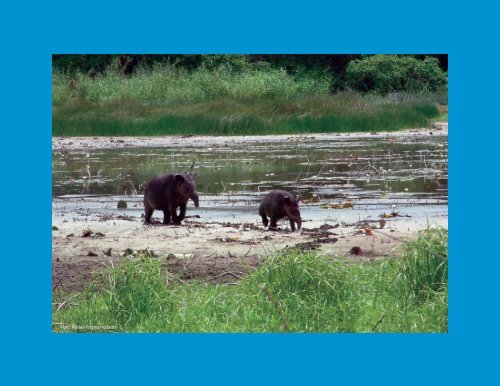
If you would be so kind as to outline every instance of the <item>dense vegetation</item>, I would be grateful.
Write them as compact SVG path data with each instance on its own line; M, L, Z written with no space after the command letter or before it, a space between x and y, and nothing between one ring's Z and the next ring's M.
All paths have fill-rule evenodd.
M327 332L395 331L400 332L446 332L448 323L448 274L447 231L443 229L430 229L421 233L416 240L406 243L402 258L364 263L354 263L332 259L327 256L296 251L277 254L268 258L260 268L243 279L236 285L214 285L195 281L183 284L172 274L166 273L161 259L144 256L133 259L123 259L119 265L103 273L104 285L90 287L86 292L71 298L66 309L54 309L53 322L55 331L94 331L93 327L108 326L113 331L212 332L262 332L266 331Z
M245 55L201 55L198 65L187 65L186 60L142 62L135 65L131 74L127 72L127 57L110 57L111 64L97 72L81 72L78 67L73 71L55 64L63 60L54 58L53 87L53 135L154 135L187 134L226 135L394 130L428 125L430 119L438 116L437 103L447 104L447 80L435 57L420 60L410 56L375 55L349 61L341 74L329 71L327 67L298 65L287 66L293 70L277 66L273 62L251 60ZM332 91L335 89L349 89L344 91Z
M294 74L300 72L304 72L320 74L324 73L335 74L334 90L346 88L345 79L347 67L351 61L368 58L375 55L345 54L285 54L219 55L183 55L179 54L133 55L56 55L53 56L53 69L67 73L77 73L75 72L94 74L101 73L110 67L124 74L130 74L140 69L150 68L157 64L173 64L177 67L190 71L198 69L202 67L212 69L222 65L229 66L235 70L239 71L252 66L266 65L279 69L284 69L287 73ZM441 71L448 72L448 58L447 54L429 55L421 55L385 55L389 57L412 58L419 60L427 58L434 58L438 61Z
M353 60L347 67L346 73L347 83L352 89L364 92L368 92L373 91L380 94L385 94L393 92L409 92L422 93L437 92L446 90L447 84L447 79L446 74L440 69L437 58L426 57L424 60L418 60L413 57L407 56L398 56L376 55L360 60Z

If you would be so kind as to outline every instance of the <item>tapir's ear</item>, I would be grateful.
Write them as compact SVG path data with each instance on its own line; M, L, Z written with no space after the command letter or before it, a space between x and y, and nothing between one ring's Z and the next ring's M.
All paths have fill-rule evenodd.
M174 177L177 182L185 182L185 180L184 176L183 176L180 174L176 174L175 177Z
M298 204L300 200L300 196L298 195L296 195L295 198L295 202Z
M287 205L291 205L291 201L289 197L284 197L284 204Z

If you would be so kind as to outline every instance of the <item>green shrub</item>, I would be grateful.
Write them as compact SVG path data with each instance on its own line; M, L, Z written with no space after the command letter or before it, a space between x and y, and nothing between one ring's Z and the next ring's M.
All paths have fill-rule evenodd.
M410 56L375 55L361 59L351 61L347 67L346 74L348 86L358 91L367 92L373 91L382 94L401 91L414 92L441 92L447 89L447 75L440 69L438 59L431 57L427 57L422 61Z

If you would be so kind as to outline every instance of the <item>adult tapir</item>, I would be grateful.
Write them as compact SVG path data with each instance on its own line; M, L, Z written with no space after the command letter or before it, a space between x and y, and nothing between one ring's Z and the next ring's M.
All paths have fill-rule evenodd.
M156 210L162 210L164 214L163 224L171 224L171 217L175 225L180 225L186 214L186 206L189 199L193 200L195 207L199 207L199 198L195 184L194 176L190 174L170 173L154 177L148 181L145 189L144 198L144 203L145 215L144 224L150 224L152 213ZM179 206L180 212L177 217L176 210Z

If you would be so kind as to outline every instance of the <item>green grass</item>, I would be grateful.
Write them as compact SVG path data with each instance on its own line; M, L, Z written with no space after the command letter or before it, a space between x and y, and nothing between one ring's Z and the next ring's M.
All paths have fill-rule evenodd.
M430 118L434 116L433 106L422 106L421 110L416 107L402 107L396 111L383 111L371 113L357 114L328 115L313 117L287 116L279 117L224 115L217 116L196 114L191 116L171 115L143 118L92 118L68 119L53 117L53 136L91 136L180 135L184 134L203 135L255 135L278 134L327 133L352 132L391 131L401 129L427 126Z
M125 259L116 267L105 272L98 283L83 293L71 299L67 308L53 311L54 331L101 331L176 332L376 332L446 332L448 323L447 272L447 230L435 229L422 232L417 239L406 244L402 258L365 263L350 263L315 254L291 251L270 256L260 268L243 279L236 285L213 285L200 282L180 283L172 274L166 273L161 259L144 256L133 259Z
M441 293L447 289L448 279L448 264L447 231L443 229L439 229L431 231L427 230L415 241L407 243L404 248L404 252L397 283L398 285L398 293L407 301L412 302L426 300L433 297L435 293Z
M137 101L142 104L164 104L169 105L181 103L194 103L223 98L235 100L255 99L279 96L285 97L296 96L323 95L328 94L330 86L330 79L326 77L321 78L304 75L299 77L295 77L288 74L283 70L269 68L235 71L224 66L214 69L201 68L195 71L189 72L171 65L158 65L151 70L140 71L130 77L124 77L109 69L104 75L100 75L93 79L81 74L71 77L56 70L53 74L53 102L57 104L72 99L82 99L92 102L102 103L110 101L129 100Z
M172 66L162 65L148 71L143 71L131 77L120 76L110 71L93 79L81 74L71 77L59 72L53 72L53 136L169 135L178 134L223 135L275 134L330 132L396 130L404 128L427 126L431 119L440 115L435 104L443 99L442 95L422 95L399 93L384 96L359 94L348 92L331 95L329 77L293 76L281 70L269 68L236 72L224 67L210 70L203 68L190 73Z

